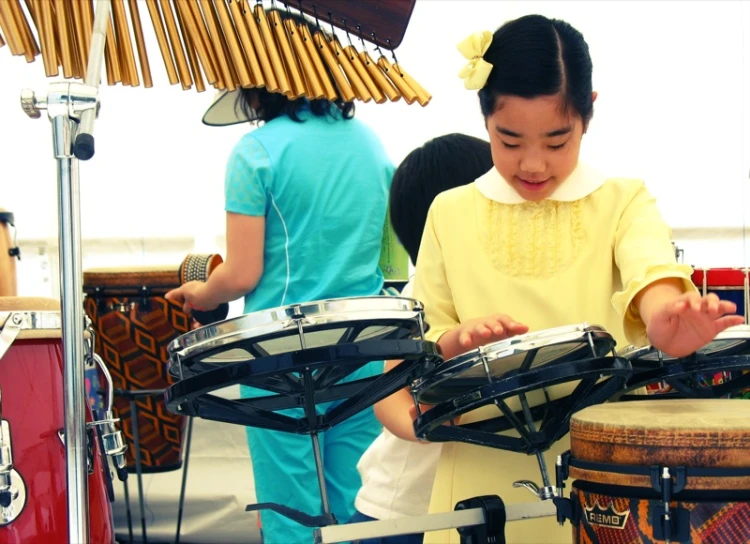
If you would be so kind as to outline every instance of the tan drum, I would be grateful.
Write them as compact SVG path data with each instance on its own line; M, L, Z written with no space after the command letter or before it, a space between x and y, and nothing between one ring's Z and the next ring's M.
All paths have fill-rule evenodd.
M11 236L9 227L15 228L13 214L4 210L0 209L0 296L17 296L17 283L16 260L19 255L15 240Z
M666 399L603 404L587 408L572 416L570 427L571 452L567 461L570 477L574 479L571 496L575 515L573 542L597 544L669 542L712 543L750 543L750 403L737 399Z

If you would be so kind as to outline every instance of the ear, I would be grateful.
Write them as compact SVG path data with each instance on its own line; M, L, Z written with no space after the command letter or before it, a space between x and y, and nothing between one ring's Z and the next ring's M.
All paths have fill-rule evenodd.
M594 90L592 93L592 103L594 103L598 97L598 93ZM584 135L587 131L589 125L589 121L586 121L583 126L583 133Z

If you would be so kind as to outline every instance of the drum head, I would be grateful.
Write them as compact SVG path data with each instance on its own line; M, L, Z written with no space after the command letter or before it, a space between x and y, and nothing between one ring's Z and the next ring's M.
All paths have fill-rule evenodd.
M615 339L601 327L585 324L560 327L522 335L487 345L447 361L415 383L412 390L422 404L438 404L466 394L495 380L545 366L592 358L603 357L614 349Z
M423 341L422 304L412 299L385 296L338 299L294 305L250 314L193 331L177 339L170 348L172 359L171 372L181 379L166 392L168 410L223 422L303 434L325 430L413 382L416 377L433 368L441 358L436 344ZM398 359L404 361L389 372L355 379L351 377L354 372L371 362ZM235 384L247 385L266 393L243 399L219 399L214 392ZM303 406L305 412L297 417L280 412ZM336 406L319 413L314 406L337 401Z
M192 331L176 339L169 347L172 359L171 373L184 378L219 367L304 349L380 340L395 340L421 337L423 327L421 302L408 298L383 296L334 299L282 307L245 315Z
M718 334L711 342L697 351L698 355L710 357L715 356L720 356L750 354L750 325L738 325L727 329ZM665 354L650 346L642 347L627 346L617 354L633 362L654 363L676 361L679 359Z

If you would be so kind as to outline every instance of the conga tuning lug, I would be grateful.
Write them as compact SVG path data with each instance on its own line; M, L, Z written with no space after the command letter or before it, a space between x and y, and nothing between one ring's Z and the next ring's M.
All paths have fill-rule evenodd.
M0 527L9 524L19 516L25 505L26 499L26 490L24 482L19 474L13 467L12 446L9 422L1 419L0 429Z
M26 504L26 489L25 484L19 473L14 469L10 471L10 479L12 487L0 493L0 527L6 526L16 520L22 512Z

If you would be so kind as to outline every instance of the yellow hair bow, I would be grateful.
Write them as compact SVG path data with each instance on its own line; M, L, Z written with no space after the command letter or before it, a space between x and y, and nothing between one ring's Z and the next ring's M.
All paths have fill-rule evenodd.
M463 67L459 73L459 77L464 80L465 89L479 89L483 88L488 78L493 66L482 58L492 42L493 36L491 32L487 31L474 33L457 45L459 51L469 62Z

